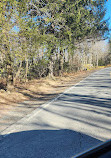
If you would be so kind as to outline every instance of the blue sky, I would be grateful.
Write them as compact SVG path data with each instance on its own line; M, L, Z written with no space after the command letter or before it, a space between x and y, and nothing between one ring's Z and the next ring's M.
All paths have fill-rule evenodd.
M105 19L106 19L110 18L109 21L109 28L111 29L111 0L108 0L106 3L106 12Z
M108 21L109 25L109 29L111 29L111 0L107 0L105 7L106 8L106 12L105 19L110 19ZM108 38L106 41L106 44L109 40ZM111 30L110 33L111 35ZM110 37L110 36L109 35L109 37Z

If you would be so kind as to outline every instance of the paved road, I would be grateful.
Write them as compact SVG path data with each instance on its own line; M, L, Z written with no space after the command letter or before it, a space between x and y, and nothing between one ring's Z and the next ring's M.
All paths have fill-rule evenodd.
M90 76L75 86L70 88L57 98L51 102L44 105L34 111L29 115L19 121L14 125L10 126L10 127L1 133L1 137L5 137L0 141L0 158L70 158L75 155L85 150L111 138L111 77L110 72L111 74L111 68L107 68L94 73Z

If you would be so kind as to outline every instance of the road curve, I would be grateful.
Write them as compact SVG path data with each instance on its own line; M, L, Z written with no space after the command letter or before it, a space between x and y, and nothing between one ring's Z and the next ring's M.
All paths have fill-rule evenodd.
M1 137L3 137L0 142L0 158L70 158L79 153L85 150L111 138L111 68L106 68L94 73L78 84L65 91L65 92L55 99L49 103L43 105L39 108L35 110L29 115L19 121L15 124L9 127L9 128L2 132Z

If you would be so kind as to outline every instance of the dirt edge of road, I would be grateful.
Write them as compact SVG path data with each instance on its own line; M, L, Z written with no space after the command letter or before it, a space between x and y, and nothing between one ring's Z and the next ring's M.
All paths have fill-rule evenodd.
M69 87L70 87L84 79L84 78L88 76L92 73L98 70L99 69L92 69L94 70L87 71L83 71L75 73L66 74L65 73L63 77L55 77L54 79L42 78L44 79L34 80L30 81L25 84L19 84L14 87L15 88L10 91L6 91L2 90L0 92L0 118L6 114L8 112L18 105L17 103L21 103L25 101L31 100L32 101L33 101L37 100L39 105L39 101L41 105L41 102L44 103L47 101L51 100L53 98L57 95L61 93L66 89Z

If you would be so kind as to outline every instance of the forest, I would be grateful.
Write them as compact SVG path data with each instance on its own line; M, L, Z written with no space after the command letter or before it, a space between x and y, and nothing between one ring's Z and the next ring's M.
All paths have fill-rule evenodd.
M99 44L107 38L109 33L108 24L107 20L104 20L104 16L106 11L105 6L106 0L5 0L1 0L0 3L0 79L5 81L5 86L7 90L9 85L15 85L17 81L21 82L27 82L28 80L37 79L44 77L54 78L54 76L62 76L66 72L74 72L82 70L87 70L88 67L95 67L99 65L103 65L110 64L111 60L110 49L103 51L103 44Z

